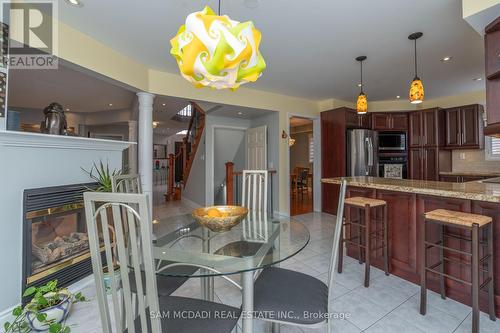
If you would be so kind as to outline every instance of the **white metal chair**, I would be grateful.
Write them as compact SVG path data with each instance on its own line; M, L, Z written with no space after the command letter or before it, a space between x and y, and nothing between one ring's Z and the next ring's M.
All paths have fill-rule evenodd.
M120 332L141 333L179 332L200 333L211 332L230 333L236 325L241 310L221 304L189 298L168 296L158 297L151 238L152 230L147 198L146 194L131 194L88 192L84 194L85 209L94 277L103 333ZM103 268L106 267L111 277L115 276L115 263L119 263L121 284L115 278L111 279L111 296L109 301L104 284ZM188 311L208 313L207 319L188 319L173 315L186 313L189 318ZM137 295L131 291L131 276L129 272L133 273L137 288L137 294L145 297L137 297L137 315L132 304ZM228 314L227 318L221 319L216 316L218 312ZM112 307L108 306L111 300ZM111 234L110 229L115 230Z
M339 202L333 238L332 253L330 261L328 280L326 284L316 278L306 274L276 267L265 268L256 280L254 288L254 311L262 315L258 318L273 323L273 331L281 324L288 324L298 326L304 326L312 328L326 324L328 325L328 332L332 332L332 320L329 316L312 316L319 314L331 314L331 300L333 296L334 269L338 259L340 238L342 230L344 205L346 186L346 180L341 181ZM282 316L289 313L293 311L294 316ZM309 317L303 315L308 312L313 315Z
M140 176L137 174L128 174L124 175L120 175L112 176L112 191L118 193L141 194L142 190L140 182ZM178 277L157 275L157 287L159 296L169 296L185 283L189 279L185 277ZM191 270L193 274L197 271L197 267L176 266L169 268L169 271L173 273L177 271L182 271ZM161 261L157 260L156 266L157 272L160 268L173 263L168 261ZM133 274L131 274L131 278L132 284L131 283L132 292L136 293L137 291Z
M137 174L125 174L123 175L116 175L111 177L112 183L112 192L123 193L138 193L138 194L142 193L142 189L140 180L140 176Z

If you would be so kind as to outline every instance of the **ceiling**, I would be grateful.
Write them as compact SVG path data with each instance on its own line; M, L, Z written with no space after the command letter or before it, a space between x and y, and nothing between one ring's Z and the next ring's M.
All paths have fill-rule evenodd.
M135 93L102 80L87 74L59 65L58 70L38 70L34 69L26 70L11 70L9 77L9 88L8 103L10 107L14 107L32 109L38 109L42 110L52 102L57 102L70 111L81 113L125 109L130 108L135 97Z
M364 68L365 91L371 101L394 99L399 95L406 99L409 84L413 76L413 44L406 38L411 32L422 31L425 35L418 41L419 59L419 76L423 79L427 98L446 96L484 89L484 81L477 82L472 79L484 76L483 39L462 17L460 0L421 0L417 1L385 0L372 1L358 0L317 0L312 2L293 0L222 0L222 12L237 20L252 20L262 33L261 51L268 66L260 80L245 87L274 92L316 100L334 97L353 101L358 93L359 67L354 58L360 55L368 55ZM170 47L169 41L175 34L189 12L201 10L206 3L216 9L218 0L151 0L147 1L121 0L82 0L84 7L72 7L64 1L59 1L59 16L62 21L138 61L156 69L178 73L177 65L169 53ZM439 60L447 55L454 58L448 63L443 63Z

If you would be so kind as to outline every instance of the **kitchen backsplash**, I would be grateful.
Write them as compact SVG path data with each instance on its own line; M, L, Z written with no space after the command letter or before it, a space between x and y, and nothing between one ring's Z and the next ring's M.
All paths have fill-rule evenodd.
M454 150L452 153L452 172L500 172L500 161L491 161L485 159L485 150ZM465 154L465 159L461 159L461 154Z

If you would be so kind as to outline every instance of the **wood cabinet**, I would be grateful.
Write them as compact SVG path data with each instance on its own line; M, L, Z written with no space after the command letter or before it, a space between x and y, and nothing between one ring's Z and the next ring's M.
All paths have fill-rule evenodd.
M488 124L484 130L485 135L500 137L500 17L495 20L485 28L485 61L486 83L486 98L487 124Z
M369 114L359 114L354 110L352 110L348 109L345 113L346 123L346 127L355 129L358 128L363 129L367 129L371 128L371 118Z
M404 131L408 129L408 115L405 113L397 113L387 112L385 113L376 113L372 114L372 128L375 130L386 130L384 131L399 130Z
M440 163L446 165L451 164L451 152L443 153L440 149L444 141L444 110L437 108L411 112L409 118L409 178L413 179L430 180L439 180Z
M445 148L452 149L482 149L484 145L483 124L482 116L483 112L483 106L476 104L472 105L462 106L450 108L445 110L445 126L446 130L445 137Z

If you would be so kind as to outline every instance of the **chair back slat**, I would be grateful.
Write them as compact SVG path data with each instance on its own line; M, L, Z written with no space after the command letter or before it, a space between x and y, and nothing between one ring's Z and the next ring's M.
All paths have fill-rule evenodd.
M102 325L104 333L119 332L126 330L131 333L147 332L150 326L152 332L161 332L161 326L159 318L153 318L149 315L159 313L156 280L153 261L151 237L152 229L146 194L99 193L87 192L84 196L87 223L92 262ZM108 299L104 286L103 271L103 260L107 266L111 281L111 299L113 307L113 319L109 310ZM115 279L115 271L114 267L115 263L119 264L120 269L121 285ZM132 302L136 298L140 327L135 327L134 323L137 315ZM135 283L136 293L132 293L131 283ZM135 281L131 281L130 271L133 275ZM104 242L104 252L101 252L102 244ZM115 237L110 237L110 232ZM98 225L100 220L100 229Z
M268 179L268 170L243 170L242 183L242 205L249 209L249 214L243 225L243 235L246 240L259 241L266 241L268 232L267 229L267 201Z
M334 232L332 252L330 262L328 278L328 300L332 299L333 295L334 275L335 277L334 270L338 259L339 251L339 247L342 230L345 196L347 184L345 179L342 179L340 186L340 190L339 197L337 213L336 218L336 223L334 227Z
M139 194L142 193L140 178L139 174L128 174L124 175L118 175L112 176L112 191L116 193L116 192L121 193L135 193Z

